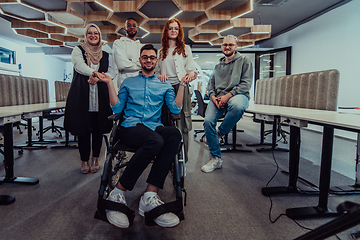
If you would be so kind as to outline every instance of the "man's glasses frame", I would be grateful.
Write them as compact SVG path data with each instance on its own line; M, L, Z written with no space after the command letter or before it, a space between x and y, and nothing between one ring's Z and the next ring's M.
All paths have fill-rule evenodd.
M138 25L134 23L135 24L131 24L129 23L126 25L127 27L128 28L132 27L137 28L138 26Z
M150 56L144 55L140 57L143 61L146 61L150 58L151 61L153 61L157 59L157 57L155 56Z
M232 43L228 44L224 43L220 46L224 47L228 47L232 48L233 47L237 45Z

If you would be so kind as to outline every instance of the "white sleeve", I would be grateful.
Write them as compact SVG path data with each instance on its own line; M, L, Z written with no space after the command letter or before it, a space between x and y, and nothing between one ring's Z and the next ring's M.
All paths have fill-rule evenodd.
M160 58L161 48L159 51L158 49L157 58L158 56L158 61L155 67L155 72L157 75L158 77L161 73L161 64L162 60Z
M126 71L131 71L131 70L135 71L139 69L139 66L140 64L137 58L132 61L129 60L126 55L127 49L125 42L117 40L116 40L113 45L113 51L115 63L119 71L125 70Z
M114 64L114 59L113 55L109 54L108 57L109 57L108 62L109 62L108 71L105 73L112 78L110 79L114 79L116 75L116 68Z
M187 56L186 58L185 65L185 69L186 73L194 73L196 71L196 67L193 59L192 52L190 46L186 45L185 48L185 52Z
M84 60L82 52L79 47L75 47L72 52L71 57L72 62L75 70L81 74L87 76L92 76L92 72L95 71L87 65Z

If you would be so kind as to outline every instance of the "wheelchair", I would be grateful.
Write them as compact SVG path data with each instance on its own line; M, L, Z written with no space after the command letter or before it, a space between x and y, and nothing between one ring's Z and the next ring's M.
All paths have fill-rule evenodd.
M115 122L108 137L104 135L106 146L105 159L103 173L101 177L100 190L99 188L97 207L94 218L108 222L106 215L106 210L113 210L122 212L127 215L131 227L133 223L135 215L135 212L123 204L117 203L107 200L110 193L115 187L128 162L126 152L136 152L137 149L129 148L125 143L120 140L117 140L116 133L123 119L123 113L110 115L109 119ZM177 153L170 170L172 177L176 197L175 201L163 204L150 211L145 213L145 225L150 226L157 225L153 220L164 213L171 212L177 215L180 220L184 220L183 206L186 206L186 191L184 187L184 180L186 173L183 143L181 142ZM164 118L163 113L162 118L162 123L166 126L173 126L174 124L173 116L166 114Z

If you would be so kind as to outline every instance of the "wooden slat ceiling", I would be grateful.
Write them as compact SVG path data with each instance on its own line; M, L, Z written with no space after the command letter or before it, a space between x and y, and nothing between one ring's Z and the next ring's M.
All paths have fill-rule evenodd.
M39 43L52 46L63 46L74 47L82 41L84 28L88 23L95 23L99 25L102 31L102 38L110 43L126 34L123 28L125 20L129 17L136 18L140 26L138 36L141 42L158 44L161 40L161 33L164 25L169 18L175 14L179 13L176 17L183 23L185 43L197 47L214 47L220 44L222 36L230 34L238 36L240 40L240 46L245 47L278 35L296 27L351 0L210 0L67 0L0 0L0 17L10 21L12 29L20 36L26 36L34 39Z
M0 0L0 13L11 20L11 28L18 34L34 38L37 42L53 46L65 46L72 47L82 41L84 28L89 22L98 24L102 32L103 41L111 42L125 35L123 27L126 19L130 17L135 18L140 26L138 36L142 42L153 43L160 43L163 26L170 17L176 14L183 25L185 34L185 40L187 44L220 45L222 36L230 33L240 37L240 47L252 45L257 41L269 38L271 34L271 25L255 25L253 18L240 17L253 11L254 0L205 0L201 1L187 0L157 0L153 1L143 0L118 1L112 0Z

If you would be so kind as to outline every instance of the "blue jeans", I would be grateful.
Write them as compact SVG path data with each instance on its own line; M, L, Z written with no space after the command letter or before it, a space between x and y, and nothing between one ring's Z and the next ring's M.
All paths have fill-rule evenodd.
M228 134L238 121L241 119L244 112L249 105L249 101L248 97L243 94L232 96L229 100L226 107L219 109L215 105L211 100L209 103L206 110L204 122L204 126L205 134L211 155L214 156L221 157L221 152L220 148L219 139L216 130L216 125L219 118L226 114L222 122L218 128L221 134Z

